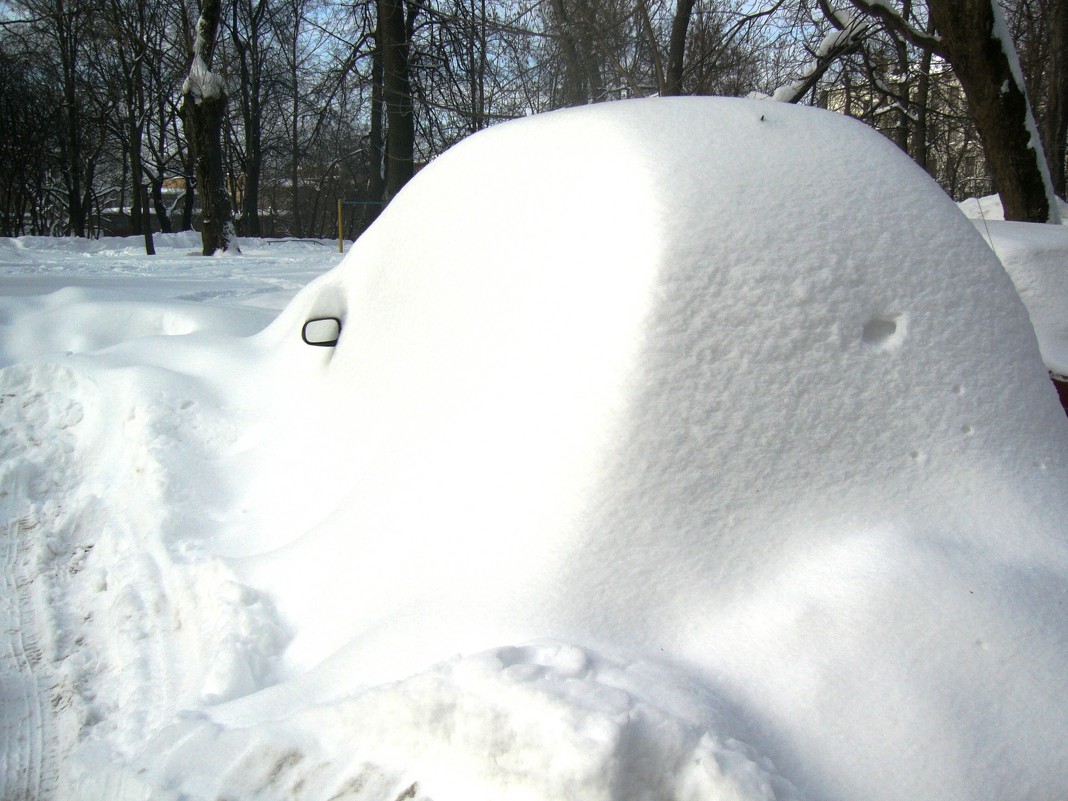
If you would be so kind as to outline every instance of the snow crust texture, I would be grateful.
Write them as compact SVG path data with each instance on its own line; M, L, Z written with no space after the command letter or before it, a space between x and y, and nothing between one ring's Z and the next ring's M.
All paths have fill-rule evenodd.
M7 309L1 473L15 629L42 635L8 649L10 695L26 703L1 717L6 757L41 797L141 799L729 799L775 801L1061 799L1068 765L1054 753L1068 738L1068 423L1050 385L1027 310L994 253L958 209L886 140L833 113L753 101L688 99L616 103L509 122L468 139L419 173L335 270L311 282L263 332L248 338L208 310L183 312L173 335L123 339L98 321L93 296L52 296ZM80 304L96 347L67 356L34 352L31 311ZM344 321L337 348L308 348L299 339L303 322L323 315ZM36 700L68 686L57 712ZM138 304L125 319L142 322L151 304Z

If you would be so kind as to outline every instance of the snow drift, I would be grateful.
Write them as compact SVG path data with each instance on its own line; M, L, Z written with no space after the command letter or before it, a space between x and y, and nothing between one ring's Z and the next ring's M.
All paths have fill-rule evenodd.
M1010 276L1028 310L1046 367L1054 374L1068 377L1068 262L1064 259L1068 248L1068 226L1031 225L1023 223L978 218L974 222L977 229L984 236ZM1061 215L1068 220L1068 211Z
M553 799L1059 799L1068 783L1068 762L1052 753L1068 738L1068 498L1068 425L1047 377L1026 311L999 262L960 211L892 145L854 121L824 112L751 101L682 99L615 103L510 122L471 137L421 171L333 272L310 284L259 337L111 349L106 365L156 364L137 397L158 405L169 436L225 436L225 443L182 461L160 448L157 479L174 509L152 559L167 577L212 568L207 586L222 594L218 621L206 597L177 640L193 660L166 699L176 711L134 718L117 703L68 769L81 797ZM345 324L336 349L307 348L299 338L304 320L337 315ZM142 722L145 737L102 759L105 728ZM163 366L196 382L168 396ZM164 612L140 641L164 636Z

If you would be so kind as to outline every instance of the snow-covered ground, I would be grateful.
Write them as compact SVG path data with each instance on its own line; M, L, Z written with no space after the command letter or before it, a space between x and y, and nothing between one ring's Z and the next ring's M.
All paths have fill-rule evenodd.
M710 99L628 102L530 118L476 135L422 171L343 261L330 244L242 242L243 256L202 259L189 236L161 237L153 260L133 241L0 240L0 559L0 797L51 799L726 799L889 800L1062 799L1068 772L1068 420L1056 401L1025 306L975 227L894 147L853 121L809 109ZM1068 248L1002 222L993 252L1051 276ZM337 348L304 346L300 324L319 315L344 320Z
M336 243L246 241L244 257L199 258L199 234L156 236L158 256L146 257L140 239L85 240L34 238L0 240L0 395L0 504L4 528L2 614L3 702L0 706L0 798L109 798L94 788L116 756L136 753L149 735L212 693L212 669L228 683L242 642L281 637L273 615L259 613L225 565L203 553L196 541L215 513L210 501L228 479L216 472L222 458L248 431L247 420L227 392L241 378L247 336L264 328L304 285L339 262ZM72 752L88 755L76 765L66 761Z

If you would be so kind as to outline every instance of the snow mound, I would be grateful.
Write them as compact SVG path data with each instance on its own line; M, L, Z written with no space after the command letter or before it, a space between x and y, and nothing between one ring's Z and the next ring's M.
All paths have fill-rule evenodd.
M1068 231L1065 227L1012 222L976 221L976 228L986 239L1006 269L1027 308L1038 339L1044 361L1050 372L1068 377Z
M995 194L978 198L974 197L965 199L958 204L963 213L971 220L1004 221L1004 213L1000 197ZM1068 204L1059 198L1056 199L1062 225L1068 225Z
M424 673L353 696L308 708L282 721L258 727L251 741L244 730L223 728L202 717L185 721L159 735L152 764L144 765L151 783L202 798L247 796L249 786L257 787L256 797L266 799L343 797L357 799L438 797L441 787L457 798L545 799L568 798L602 801L642 798L788 800L797 798L795 789L766 761L738 740L717 737L704 728L717 713L700 686L661 667L616 661L566 644L543 643L521 648L509 647L451 660ZM190 763L209 767L190 776Z
M292 676L322 672L353 688L396 680L451 656L548 638L648 662L668 661L701 678L733 712L727 734L749 743L812 798L1054 798L1068 779L1068 770L1039 744L1068 738L1068 627L1059 604L1065 601L1068 426L1045 373L1026 311L997 260L950 200L889 143L840 115L747 101L688 99L613 104L525 119L472 137L426 168L354 247L342 266L300 295L261 340L300 388L281 399L292 428L258 452L273 468L254 480L246 504L262 508L260 536L225 541L249 582L270 594L295 634L284 662ZM335 352L304 348L297 335L302 321L317 315L341 316L345 327ZM316 519L303 526L274 499L286 492L305 501Z
M0 299L0 365L8 365L18 360L60 353L83 353L101 350L125 342L146 337L187 335L204 330L236 336L247 336L261 330L264 325L263 316L252 309L224 309L187 301L147 302L130 303L130 298L103 290L70 287L42 296Z

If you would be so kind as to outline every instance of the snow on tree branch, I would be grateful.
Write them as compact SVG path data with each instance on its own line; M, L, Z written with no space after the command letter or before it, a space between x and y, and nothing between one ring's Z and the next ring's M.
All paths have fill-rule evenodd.
M769 98L777 102L798 103L818 81L835 60L861 43L869 34L872 26L862 14L844 14L837 12L831 19L839 28L828 33L813 52L813 60L802 70L799 80L777 88Z
M222 97L225 93L225 86L220 76L210 70L214 50L220 10L218 0L206 0L196 24L193 45L193 56L189 74L182 86L182 93L192 98L194 102L200 103L204 100Z
M945 56L941 38L936 34L924 32L912 25L904 15L884 0L850 0L854 7L869 16L877 18L889 28L903 37L912 44L922 49L929 50L938 55Z
M199 52L195 52L188 77L183 84L182 93L192 98L194 102L200 103L205 99L220 98L224 93L224 85L221 77L210 71Z

